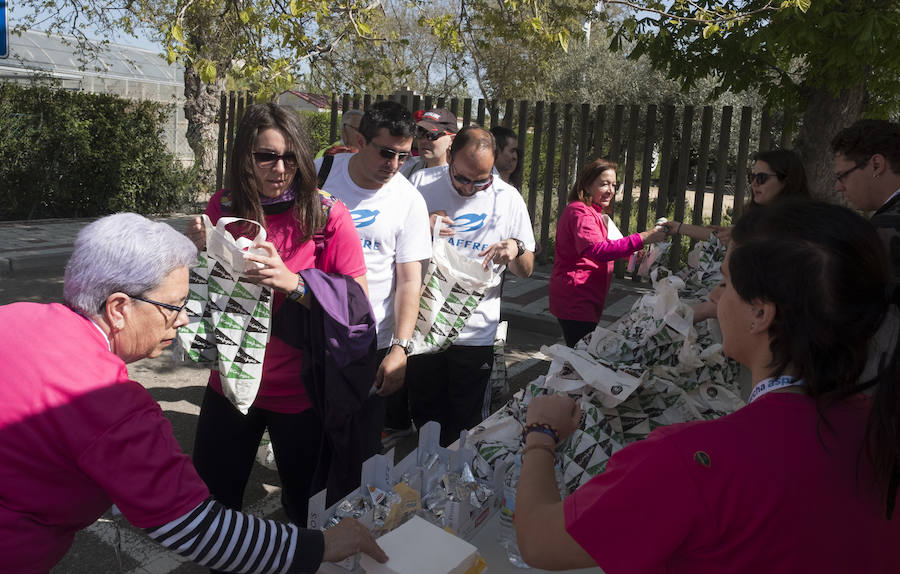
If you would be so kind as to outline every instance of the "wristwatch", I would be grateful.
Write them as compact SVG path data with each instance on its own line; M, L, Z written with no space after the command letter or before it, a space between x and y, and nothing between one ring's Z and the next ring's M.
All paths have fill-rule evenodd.
M517 246L518 251L516 257L516 258L520 257L525 253L526 249L524 242L519 239L513 238Z
M287 299L295 302L301 300L305 294L307 290L305 281L302 276L298 272L298 284L296 288L291 292L287 294Z
M411 340L407 339L403 339L392 337L390 341L390 346L392 347L396 345L402 348L406 356L410 355L413 349L413 344Z

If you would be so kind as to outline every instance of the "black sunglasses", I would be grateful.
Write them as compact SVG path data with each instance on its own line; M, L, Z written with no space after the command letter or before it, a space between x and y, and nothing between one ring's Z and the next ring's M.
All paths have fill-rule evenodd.
M174 305L153 300L148 298L144 298L139 296L129 295L130 298L145 302L167 309L175 311L179 314L186 309L187 301L183 304L179 306Z
M752 184L755 180L758 185L764 185L770 177L779 177L778 174L773 173L757 172L748 172L747 177L748 184Z
M472 180L464 176L454 173L451 175L455 181L462 185L472 185L474 191L482 191L490 187L493 181L493 177L492 173L486 180Z
M417 133L417 138L423 138L427 139L431 141L435 141L441 137L450 133L444 131L432 132L423 128L418 128Z
M297 167L297 157L292 151L284 154L279 154L272 152L253 152L252 155L258 166L265 168L273 167L279 160L282 160L286 169L293 169Z
M369 140L368 144L376 148L379 152L379 154L382 158L390 160L397 158L399 163L403 163L411 156L411 152L399 152L390 148L380 146Z

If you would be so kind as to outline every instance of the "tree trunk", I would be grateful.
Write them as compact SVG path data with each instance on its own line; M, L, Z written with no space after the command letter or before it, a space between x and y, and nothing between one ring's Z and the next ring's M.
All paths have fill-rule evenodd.
M188 65L184 71L185 97L185 117L188 123L186 138L195 155L195 164L200 170L200 183L203 187L203 192L212 192L215 185L215 175L218 146L218 117L220 105L220 97L225 88L225 78L219 75L212 84L206 84L200 78L198 72Z
M830 143L837 132L851 124L861 117L864 105L865 89L862 85L843 90L840 94L835 94L824 88L814 88L808 93L807 106L798 135L797 150L806 169L810 189L814 197L835 203L844 204L844 198L834 190L834 178L833 155L830 148Z

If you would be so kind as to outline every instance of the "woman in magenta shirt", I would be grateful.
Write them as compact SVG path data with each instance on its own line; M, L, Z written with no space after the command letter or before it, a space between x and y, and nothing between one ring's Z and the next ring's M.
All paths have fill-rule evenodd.
M746 406L720 419L664 426L612 455L606 469L561 501L554 476L555 446L579 425L580 410L567 395L536 397L528 406L523 462L515 505L518 546L527 564L544 569L565 569L599 565L606 574L679 573L691 574L896 573L900 521L896 508L900 470L900 393L895 328L896 304L888 294L890 268L886 250L873 225L850 210L821 202L786 200L746 213L736 224L722 270L724 287L717 309L725 354L749 368L754 385ZM890 338L891 355L872 378L864 375L874 344Z
M214 193L205 211L214 225L221 216L235 216L264 223L268 240L261 245L269 254L265 257L249 256L264 267L246 273L249 280L273 288L273 315L288 298L304 303L308 296L299 271L312 268L353 277L366 289L366 269L360 241L348 209L341 202L323 198L330 207L326 216L322 196L317 192L314 166L295 112L274 104L260 104L248 107L237 130L229 168L229 189ZM241 509L244 492L262 434L268 429L282 486L282 503L289 519L305 526L312 481L321 441L322 423L312 408L301 378L303 353L272 334L266 347L260 387L253 405L245 416L223 395L219 371L212 371L200 411L194 448L194 465L215 498L229 508ZM196 219L187 233L201 248L204 236L200 217ZM235 234L242 231L235 222L228 227ZM321 246L317 245L316 233L321 234Z
M573 347L583 337L594 330L601 317L613 270L613 261L639 250L646 244L658 242L666 237L665 229L661 227L620 238L608 238L608 212L615 195L617 164L605 159L596 159L582 170L568 198L568 204L561 215L557 226L554 263L549 288L550 312L559 320L567 346Z

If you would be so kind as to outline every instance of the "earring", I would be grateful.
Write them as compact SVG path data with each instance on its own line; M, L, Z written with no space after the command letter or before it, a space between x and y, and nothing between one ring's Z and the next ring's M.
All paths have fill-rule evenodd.
M755 329L756 324L755 322L751 322L750 329L751 331Z

